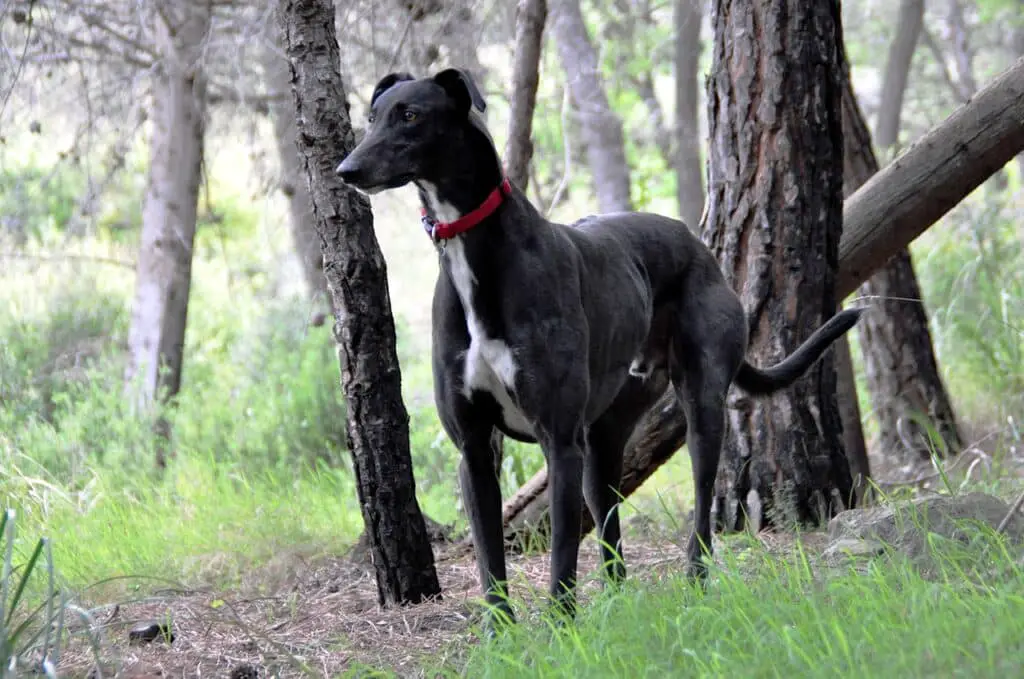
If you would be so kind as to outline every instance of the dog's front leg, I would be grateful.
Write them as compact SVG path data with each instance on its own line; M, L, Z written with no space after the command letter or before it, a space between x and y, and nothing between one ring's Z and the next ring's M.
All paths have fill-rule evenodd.
M501 509L501 495L490 434L480 433L463 442L460 469L460 482L465 506L469 515L481 586L487 603L491 608L488 625L492 632L497 624L515 621L507 597L507 581Z
M550 592L556 611L571 617L575 615L575 589L580 538L583 497L582 488L584 464L584 444L582 429L560 436L543 437L542 444L549 465L549 491L552 525Z

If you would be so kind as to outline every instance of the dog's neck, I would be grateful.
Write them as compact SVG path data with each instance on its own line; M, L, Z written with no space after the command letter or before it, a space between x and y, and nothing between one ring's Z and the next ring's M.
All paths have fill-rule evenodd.
M434 220L445 223L454 222L480 207L488 197L502 182L503 174L498 154L488 133L481 122L471 120L474 129L460 139L460 144L446 153L433 177L422 178L415 181L425 213Z

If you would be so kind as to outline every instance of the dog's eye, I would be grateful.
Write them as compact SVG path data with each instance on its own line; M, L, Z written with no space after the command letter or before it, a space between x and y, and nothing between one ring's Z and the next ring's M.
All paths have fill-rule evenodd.
M416 120L417 116L416 112L411 110L404 110L403 117L406 122L411 122Z
M376 114L371 112L368 116L367 120L369 124L373 124L375 122Z

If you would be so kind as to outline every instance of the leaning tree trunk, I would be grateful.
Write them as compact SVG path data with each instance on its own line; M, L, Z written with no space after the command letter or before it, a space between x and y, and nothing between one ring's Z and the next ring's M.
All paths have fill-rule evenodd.
M354 145L346 97L339 70L339 55L334 22L335 12L332 0L288 0L279 4L278 15L290 68L298 130L298 151L307 175L315 223L324 258L324 270L333 305L342 383L347 405L347 443L352 454L359 497L377 579L379 604L417 603L441 594L424 519L417 502L410 450L408 418L401 396L401 377L396 351L396 337L388 292L385 263L373 230L372 215L367 199L342 183L333 170Z
M288 200L291 235L294 249L300 263L307 291L315 302L327 302L327 286L323 271L323 258L315 225L307 180L296 147L296 125L294 109L289 97L274 100L270 107L279 159L279 172L277 186ZM289 92L291 86L288 60L275 50L269 49L265 50L264 65L271 91L276 94Z
M836 298L843 298L910 243L1024 149L1024 62L1022 58L886 167L882 169L843 203L843 234L839 244L839 263ZM673 394L666 394L639 426L625 452L622 495L628 497L683 445L686 431L685 418ZM544 515L547 507L546 470L542 469L504 504L506 536L514 539L520 517Z
M779 362L836 312L835 279L838 243L842 229L842 128L841 124L842 56L840 7L837 0L794 0L785 13L757 0L714 0L712 13L715 36L708 96L709 146L709 215L702 236L716 255L729 282L740 294L750 318L750 359L761 366ZM830 351L802 379L769 399L740 398L727 413L728 426L716 493L718 521L728 529L740 529L753 512L747 501L751 490L758 496L760 519L754 527L793 523L819 524L851 501L852 481L842 442L842 427L836 399L836 373Z
M630 192L630 174L625 155L625 146L621 120L611 108L601 76L597 54L588 34L581 11L579 0L551 0L549 8L551 26L572 100L576 107L600 212L629 211L632 207Z
M210 27L210 4L199 2L168 3L163 13L153 13L160 58L154 69L151 111L152 131L147 186L142 215L143 220L129 338L129 358L126 374L127 390L141 411L149 407L156 399L173 397L180 388L198 199L202 165L206 88L200 62L202 46ZM161 467L165 462L161 446L157 461Z
M925 310L909 250L904 248L859 288L858 295L868 301L868 309L857 326L872 408L879 425L878 452L898 465L928 459L932 451L940 457L958 452L962 446L952 406L938 369ZM902 0L898 26L889 51L876 126L875 140L880 148L889 149L897 145L903 100L913 56L923 23L924 0ZM844 128L847 156L844 193L850 195L878 170L878 163L871 148L871 139L855 101L845 105ZM928 432L932 426L939 438L932 442Z
M702 11L705 0L674 0L674 22L675 26L674 49L676 116L675 135L675 160L674 165L677 181L677 197L681 219L692 229L697 230L704 207L705 201L698 121L699 82L698 77L701 48L700 38Z
M533 152L532 127L537 95L544 26L546 21L547 8L545 0L520 0L517 13L514 62L511 85L508 135L504 156L504 162L508 178L525 193L528 185L530 164Z

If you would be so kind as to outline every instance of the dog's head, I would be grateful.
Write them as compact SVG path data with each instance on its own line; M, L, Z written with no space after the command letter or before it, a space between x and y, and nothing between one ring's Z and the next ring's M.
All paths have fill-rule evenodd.
M399 187L419 179L432 180L438 172L438 163L451 154L457 152L469 128L479 125L472 110L485 111L486 105L470 75L458 69L447 69L429 78L415 79L409 73L392 73L381 79L374 89L371 99L367 130L363 139L341 163L336 171L346 183L368 193Z

